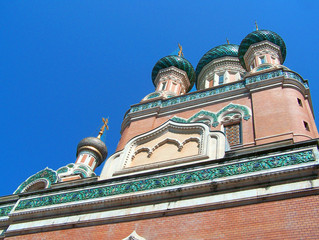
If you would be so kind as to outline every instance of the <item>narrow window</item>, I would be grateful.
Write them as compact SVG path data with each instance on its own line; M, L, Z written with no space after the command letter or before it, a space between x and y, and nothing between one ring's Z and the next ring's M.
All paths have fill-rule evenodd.
M219 75L219 85L224 83L224 75Z
M309 124L305 121L303 121L305 129L308 131L310 131Z
M230 146L238 145L241 144L241 123L240 122L233 124L224 126L226 137L228 141Z
M177 84L174 82L173 81L172 87L172 91L175 92L177 87Z
M262 56L258 59L260 59L260 64L262 64L266 63L266 59L265 56Z
M209 87L213 87L214 85L214 80L211 80L209 83Z
M303 107L301 99L297 98L297 103L298 101L299 106Z
M254 70L255 65L254 62L253 62L250 67L252 71L253 68Z
M162 84L161 91L165 90L166 84L166 82L163 82Z

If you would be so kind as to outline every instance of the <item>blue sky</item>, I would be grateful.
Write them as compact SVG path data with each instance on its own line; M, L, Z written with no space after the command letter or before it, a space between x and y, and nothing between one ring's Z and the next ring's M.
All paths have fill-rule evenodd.
M89 136L97 136L102 123L101 117L109 117L110 129L107 133L106 142L110 156L114 152L120 136L120 127L124 114L132 104L138 103L143 97L155 90L151 81L151 71L157 60L173 52L177 47L178 41L183 47L184 55L195 68L200 58L210 49L218 45L226 43L226 36L233 44L240 44L241 40L254 29L256 19L260 29L267 29L277 32L284 40L287 47L287 56L284 65L297 72L309 81L316 118L318 118L319 104L317 70L319 51L318 47L319 1L185 1L164 0L160 1L147 0L143 1L103 1L99 0L75 1L49 1L45 0L33 1L8 1L0 1L0 117L0 135L1 155L0 196L11 194L19 185L30 176L47 167L55 169L75 161L76 147L80 140ZM98 167L97 174L101 171L102 167Z

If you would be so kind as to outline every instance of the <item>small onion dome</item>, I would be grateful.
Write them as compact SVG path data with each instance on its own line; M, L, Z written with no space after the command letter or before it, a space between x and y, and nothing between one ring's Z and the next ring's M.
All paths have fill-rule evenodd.
M98 158L97 160L98 160L97 166L98 166L106 159L107 155L107 148L103 141L95 137L89 137L82 139L79 143L77 147L77 152L76 157L81 151L85 151L94 152L95 154Z
M196 68L196 76L198 77L201 71L207 64L216 59L219 58L227 56L234 57L238 57L238 50L239 46L235 44L225 44L213 48L206 53L200 60ZM196 88L198 84L199 83L196 83Z
M164 69L173 66L177 68L186 72L189 80L190 81L190 85L187 91L187 92L190 91L193 86L195 82L195 72L193 67L190 62L183 57L178 56L174 55L170 55L160 59L155 65L152 71L152 80L155 87L156 87L155 82L157 75L161 69Z
M238 55L240 62L244 69L248 70L245 65L244 58L244 56L251 45L260 42L267 40L272 43L280 47L282 57L282 61L281 64L285 61L286 55L286 47L285 43L281 37L276 33L269 30L257 30L247 35L242 41L239 47L238 54Z

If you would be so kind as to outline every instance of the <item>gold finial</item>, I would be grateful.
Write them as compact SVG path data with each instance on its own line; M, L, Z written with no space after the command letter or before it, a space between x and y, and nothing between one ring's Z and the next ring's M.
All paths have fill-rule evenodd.
M103 134L106 128L107 131L108 129L109 131L109 128L107 124L108 122L108 118L104 119L105 118L102 118L103 124L103 126L102 126L98 135L97 138L100 139Z
M257 21L255 21L256 31L260 30L258 28Z
M228 38L226 38L227 44L230 44Z
M178 55L179 57L183 56L182 57L184 56L182 50L182 46L178 43L179 50Z

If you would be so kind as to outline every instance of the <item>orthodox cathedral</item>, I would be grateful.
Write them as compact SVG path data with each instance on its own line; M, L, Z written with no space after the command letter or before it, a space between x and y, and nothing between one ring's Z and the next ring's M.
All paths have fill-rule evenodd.
M248 34L239 45L229 43L212 48L199 61L196 68L184 57L181 46L178 54L161 58L154 66L151 76L155 89L126 112L121 127L121 136L115 153L108 157L107 149L101 137L107 126L107 119L103 119L104 124L97 137L88 137L79 142L76 153L76 160L56 170L47 168L29 177L10 196L0 197L0 239L114 239L123 240L180 239L319 239L319 229L317 225L319 219L318 136L308 82L297 73L283 65L286 57L286 45L276 32L258 29ZM95 169L103 164L100 176L95 175ZM190 92L195 83L197 91Z

